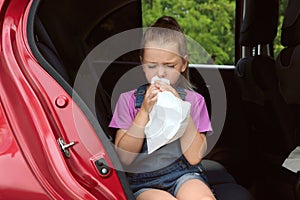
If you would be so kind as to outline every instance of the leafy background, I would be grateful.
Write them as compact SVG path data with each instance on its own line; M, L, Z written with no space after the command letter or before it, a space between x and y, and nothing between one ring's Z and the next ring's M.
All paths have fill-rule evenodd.
M236 4L235 0L186 0L182 1L174 0L142 0L143 26L149 26L155 22L155 20L163 15L170 15L176 18L183 29L184 33L189 37L201 44L206 51L210 54L215 64L234 65L235 41L235 8ZM277 56L279 52L284 48L280 43L280 31L283 20L284 11L287 4L287 0L279 0L280 4L278 34L274 42L274 55ZM205 63L207 60L206 56L198 59L194 58L191 63ZM193 50L191 50L189 54L193 54Z

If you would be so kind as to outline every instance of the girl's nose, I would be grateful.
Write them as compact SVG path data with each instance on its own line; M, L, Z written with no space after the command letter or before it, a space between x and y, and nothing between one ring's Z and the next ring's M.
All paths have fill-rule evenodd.
M158 68L157 74L159 76L157 77L164 78L166 75L165 67L163 65L159 65Z

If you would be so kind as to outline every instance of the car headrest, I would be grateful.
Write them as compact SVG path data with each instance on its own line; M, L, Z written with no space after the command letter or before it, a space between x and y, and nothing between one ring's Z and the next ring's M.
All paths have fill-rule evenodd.
M257 0L246 0L246 5L247 9L246 10L244 19L241 27L240 42L242 46L255 46L258 44L264 45L267 44L272 43L277 34L278 18L278 12L279 6L278 1L270 0L263 0L265 1Z
M288 3L288 5L285 12L284 19L282 27L281 42L284 46L294 46L300 44L300 1L298 0L289 0Z
M299 45L295 47L288 47L281 51L276 60L276 68L279 80L279 88L282 95L286 102L290 104L299 104L300 102L300 80L299 76L300 72L300 45Z
M272 57L266 56L256 55L258 56L251 56L240 59L236 67L235 73L238 81L241 87L242 97L244 100L252 102L260 105L264 105L264 102L270 98L271 93L277 92L278 81L275 69L275 62Z

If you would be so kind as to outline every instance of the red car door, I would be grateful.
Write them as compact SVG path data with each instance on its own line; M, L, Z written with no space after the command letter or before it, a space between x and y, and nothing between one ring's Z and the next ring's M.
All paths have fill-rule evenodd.
M0 173L0 199L129 199L131 195L125 193L121 182L124 178L122 173L114 169L119 164L111 144L107 138L102 135L101 129L97 123L93 123L93 117L87 118L83 110L84 104L79 107L72 97L65 89L40 66L30 50L27 38L27 29L31 13L30 9L36 5L33 1L5 0L0 2L1 24L0 32L1 36L0 69Z

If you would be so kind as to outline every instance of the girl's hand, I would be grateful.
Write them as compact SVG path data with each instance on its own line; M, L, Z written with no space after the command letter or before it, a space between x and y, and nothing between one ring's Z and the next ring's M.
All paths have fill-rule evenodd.
M180 95L178 93L175 88L174 88L170 85L158 80L153 84L156 88L160 89L158 90L162 92L164 91L168 91L172 93L177 97L181 99Z
M145 112L149 113L152 109L152 108L157 100L157 94L162 91L154 84L151 84L146 91L146 92L141 108L141 110L147 111Z

